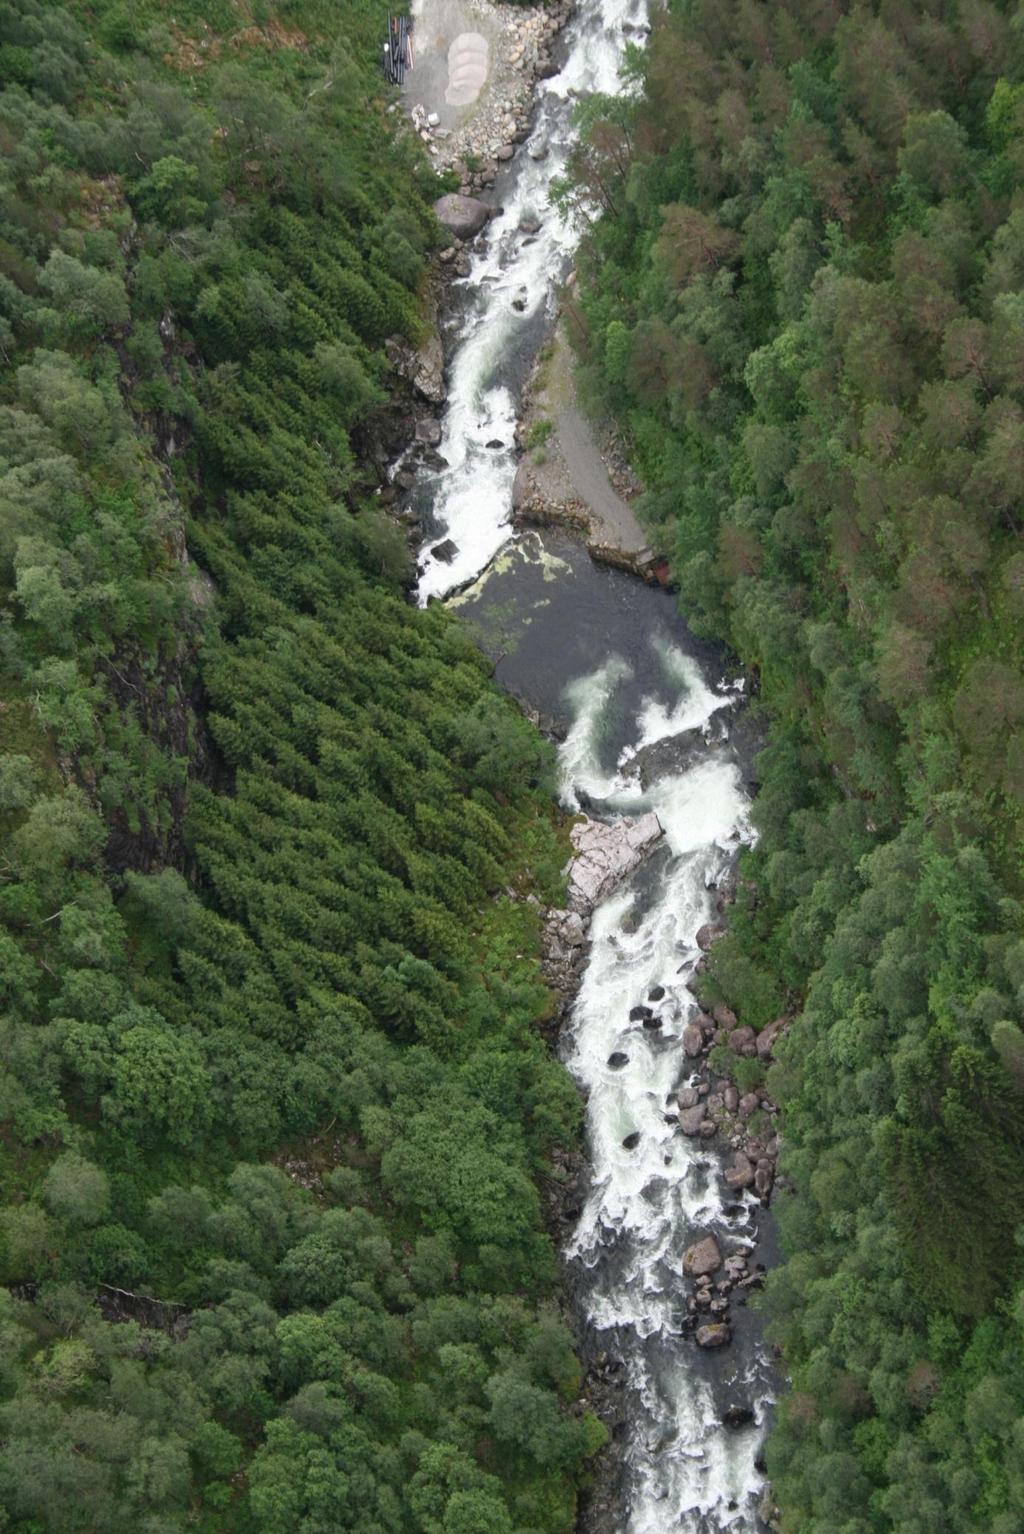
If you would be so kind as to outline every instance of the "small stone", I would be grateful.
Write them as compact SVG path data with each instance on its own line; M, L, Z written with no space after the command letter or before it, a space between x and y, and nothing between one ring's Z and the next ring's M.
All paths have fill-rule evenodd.
M754 1184L755 1192L762 1198L767 1198L771 1191L773 1183L773 1174L770 1168L759 1168L755 1171Z
M430 552L435 560L445 563L450 563L458 552L458 548L452 539L447 539L434 547Z
M629 1021L636 1021L648 1019L653 1016L651 1008L644 1005L638 1005L631 1008L629 1012Z
M739 1107L740 1115L744 1118L749 1118L760 1107L760 1099L756 1093L749 1093L744 1095L740 1098Z
M716 1023L727 1030L733 1030L737 1025L738 1020L734 1011L723 1003L719 1003L713 1009L712 1014Z
M712 1119L707 1119L700 1125L700 1137L703 1139L709 1139L715 1136L718 1126Z
M633 1150L638 1146L640 1139L640 1132L634 1131L624 1137L621 1143L624 1149L629 1150Z
M726 1089L723 1095L724 1106L726 1110L732 1113L737 1111L739 1104L739 1095L738 1091L735 1087L730 1085Z
M440 123L440 115L436 112L430 112L427 116L426 121L428 126L435 129Z
M666 994L664 986L657 985L648 992L648 1002L658 1002L662 1000Z
M490 439L485 445L488 450L496 451L501 450L505 447L505 443L500 439Z
M696 1088L688 1086L680 1089L677 1095L676 1100L680 1108L690 1108L696 1106L700 1101L700 1095Z
M507 143L500 146L495 153L495 159L501 162L507 162L513 158L515 151L514 144Z
M608 1058L607 1063L610 1068L617 1070L625 1066L628 1062L629 1056L625 1053L617 1051L611 1054Z
M724 925L713 923L706 923L698 931L695 938L696 946L703 952L707 952L712 945L726 934L726 929Z

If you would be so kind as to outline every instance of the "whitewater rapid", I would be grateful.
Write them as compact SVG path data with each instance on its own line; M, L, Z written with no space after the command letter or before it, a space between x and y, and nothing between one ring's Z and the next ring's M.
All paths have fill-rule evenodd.
M687 1244L713 1231L723 1251L752 1252L756 1244L758 1204L748 1193L736 1198L723 1184L720 1156L704 1143L681 1137L674 1113L675 1095L693 1074L680 1046L683 1029L697 1011L687 985L699 956L695 934L713 915L714 891L729 871L738 847L752 836L739 765L730 752L725 721L737 692L709 686L695 660L673 645L661 644L658 660L676 694L673 704L645 697L633 720L633 745L623 748L611 771L604 760L604 724L631 670L616 654L566 689L575 718L560 752L561 794L566 808L576 808L583 793L591 814L656 812L666 833L659 864L615 892L595 913L590 932L592 947L572 1017L566 1062L586 1093L592 1188L566 1256L588 1270L587 1317L594 1329L611 1334L624 1367L631 1399L623 1527L630 1534L755 1530L764 1479L757 1466L772 1389L771 1363L756 1339L708 1362L682 1332L686 1296L679 1273ZM705 748L686 770L661 776L645 792L630 764L640 748L693 729L706 733ZM723 1427L721 1417L730 1405L752 1410L755 1421L739 1431ZM659 1028L630 1019L631 1008L652 1005ZM608 1064L613 1055L628 1057L624 1067Z
M511 534L512 486L517 466L515 440L518 398L508 378L509 362L544 317L552 315L556 285L566 276L580 234L574 218L551 201L551 187L564 172L574 137L572 112L579 96L617 93L625 43L647 28L646 0L583 0L566 34L568 49L564 66L557 75L538 84L534 129L517 157L513 184L504 193L503 212L488 224L482 251L473 253L470 273L461 284L469 300L458 343L448 370L448 395L439 452L447 464L429 488L437 534L425 543L419 555L418 597L421 603L457 589L484 569ZM458 550L449 562L433 559L433 549L451 540ZM533 235L519 230L523 220L540 220L540 230Z
M416 491L431 531L419 559L418 600L451 596L495 654L496 677L525 702L564 725L559 760L563 804L599 816L656 812L666 835L655 856L593 914L589 957L565 1040L566 1063L586 1094L591 1190L565 1257L581 1277L577 1290L590 1332L623 1364L627 1424L614 1534L755 1534L763 1482L759 1459L772 1392L771 1364L756 1326L739 1311L729 1348L704 1354L682 1328L687 1296L681 1266L686 1245L713 1230L725 1252L753 1251L759 1234L757 1201L724 1188L722 1154L709 1142L685 1139L673 1120L674 1095L691 1078L680 1037L696 1006L687 986L697 960L696 933L713 915L716 892L751 833L743 773L728 736L742 686L712 676L669 597L615 571L600 571L552 534L529 533L510 542L518 391L554 317L555 289L570 266L579 231L550 199L551 186L566 168L576 96L617 91L626 42L647 26L644 0L583 0L565 36L566 61L561 73L539 86L535 126L501 190L505 210L491 222L463 283L463 320L450 362L439 471L421 471ZM646 747L679 738L677 762L642 788L636 756ZM661 1026L646 1029L628 1014L638 1004L653 1004ZM738 1405L754 1418L739 1430L724 1427L723 1414ZM457 547L449 561L433 557L442 542ZM629 1057L621 1070L607 1064L616 1051ZM522 221L540 220L536 235L521 231Z

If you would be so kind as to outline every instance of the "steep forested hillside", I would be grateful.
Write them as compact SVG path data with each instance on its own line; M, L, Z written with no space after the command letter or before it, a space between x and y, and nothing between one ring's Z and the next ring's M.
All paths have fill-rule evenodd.
M646 484L643 513L671 559L687 617L729 640L756 674L771 725L756 813L761 842L749 858L732 935L715 949L709 987L757 1027L785 1011L796 1017L769 1084L785 1106L784 1167L791 1187L776 1200L788 1259L770 1284L769 1312L792 1378L768 1459L790 1534L1012 1532L1024 1526L1024 1299L1019 1231L1024 1200L1024 891L1020 851L1024 809L1024 519L1024 85L1020 11L988 0L896 0L850 5L821 0L680 0L656 22L638 99L591 108L572 188L595 216L573 313L586 385L622 421Z
M555 1264L534 1179L576 1127L576 1096L535 1031L545 1009L530 888L557 899L561 848L541 784L549 766L540 741L490 685L482 657L444 612L415 613L403 599L404 545L366 505L379 412L393 387L382 343L416 336L433 177L412 137L398 138L374 69L383 11L368 0L190 0L120 4L6 0L0 6L0 1185L0 1527L12 1534L165 1534L184 1528L269 1534L557 1534L572 1527L575 1472L603 1430L567 1409L578 1373L568 1336L548 1303ZM116 1287L168 1303L142 1306Z

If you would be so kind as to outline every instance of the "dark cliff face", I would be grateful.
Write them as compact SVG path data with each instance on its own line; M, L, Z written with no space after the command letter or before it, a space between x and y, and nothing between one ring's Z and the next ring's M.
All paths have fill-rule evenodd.
M111 808L107 816L109 831L105 862L113 875L126 871L147 872L170 866L187 875L190 871L186 832L190 787L196 780L222 791L230 791L232 773L217 753L203 722L205 699L196 664L200 635L198 616L190 614L182 626L175 651L152 665L137 651L119 652L105 664L109 693L123 719L138 728L168 767L169 778L158 801L158 813ZM85 788L102 792L102 783L82 781Z

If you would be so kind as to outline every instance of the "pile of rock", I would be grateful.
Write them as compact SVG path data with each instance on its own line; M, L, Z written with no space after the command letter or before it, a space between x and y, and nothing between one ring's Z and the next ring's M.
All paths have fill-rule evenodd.
M778 1108L762 1090L742 1093L726 1074L712 1075L707 1057L714 1045L725 1044L738 1059L770 1060L773 1046L789 1022L781 1017L757 1035L752 1028L740 1026L730 1009L719 1006L710 1014L702 1012L682 1030L682 1053L692 1069L691 1079L675 1096L680 1130L684 1135L709 1140L718 1137L734 1150L733 1162L725 1174L725 1182L732 1191L752 1190L766 1203L773 1188L779 1140L773 1125Z
M693 1279L692 1290L687 1299L687 1312L698 1346L709 1349L725 1346L732 1339L729 1321L730 1297L734 1291L745 1293L763 1283L763 1268L749 1268L747 1253L739 1251L724 1256L715 1235L707 1235L689 1247L684 1254L682 1266L683 1276Z

